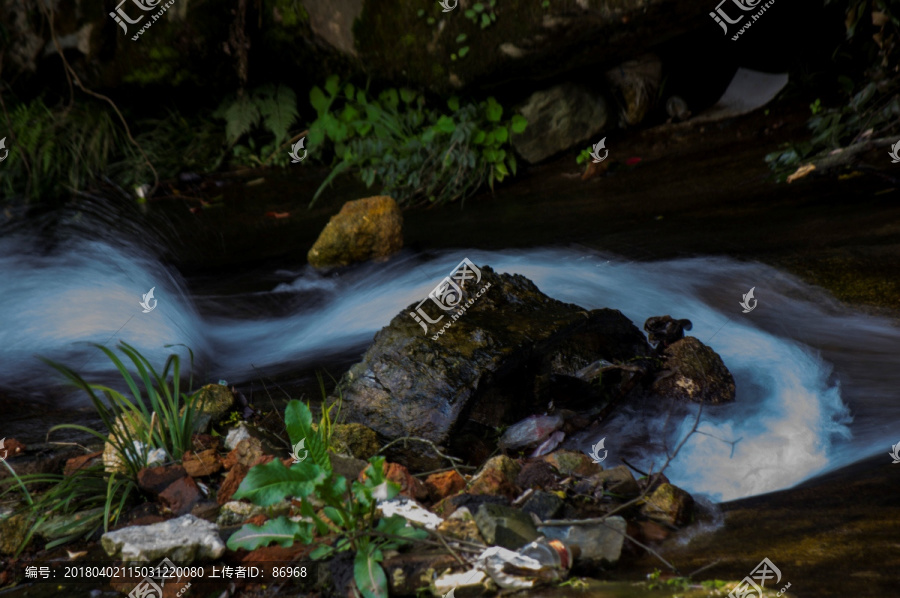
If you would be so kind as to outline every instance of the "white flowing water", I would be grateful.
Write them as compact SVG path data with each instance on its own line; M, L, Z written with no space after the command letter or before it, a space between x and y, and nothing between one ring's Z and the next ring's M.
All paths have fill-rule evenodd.
M326 278L310 270L259 273L282 281L264 293L191 297L181 276L134 247L75 241L42 253L26 240L13 236L0 241L0 387L36 394L61 382L37 357L59 360L88 375L113 377L112 364L88 344L130 343L159 365L178 343L192 348L210 379L249 380L264 372L292 372L327 364L332 356L364 350L376 332L406 307L422 298L465 257L501 272L523 274L549 296L588 308L608 307L620 310L639 327L650 316L666 314L693 321L691 333L719 353L736 380L737 398L734 404L704 408L698 427L666 470L667 477L685 489L724 501L788 487L814 475L890 449L900 423L900 368L896 368L900 331L891 321L844 309L827 294L767 266L719 258L700 258L637 263L579 248L547 248L499 252L464 250L402 256L383 264L365 264ZM696 409L681 407L666 420L667 409L648 410L633 406L625 408L589 435L573 439L583 451L605 436L611 466L622 456L638 468L660 467L663 444L672 449L693 425ZM737 303L754 286L757 307L747 315ZM143 314L140 297L153 286L157 307Z

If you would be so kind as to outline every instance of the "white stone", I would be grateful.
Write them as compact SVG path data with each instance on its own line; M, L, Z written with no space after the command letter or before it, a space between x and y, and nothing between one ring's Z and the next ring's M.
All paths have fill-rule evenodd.
M167 558L179 564L187 564L197 561L213 560L222 556L227 548L219 537L216 525L189 514L178 518L146 526L132 526L104 534L101 538L101 544L110 557L128 562L142 561L147 562Z

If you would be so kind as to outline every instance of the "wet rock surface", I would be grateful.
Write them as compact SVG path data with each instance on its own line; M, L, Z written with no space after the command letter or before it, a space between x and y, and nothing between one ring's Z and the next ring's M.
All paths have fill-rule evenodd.
M340 212L331 218L310 250L307 257L309 263L316 268L327 268L348 265L369 260L384 260L400 250L403 246L402 225L402 217L399 207L393 198L386 196L375 196L345 203Z
M652 386L653 392L661 396L678 398L683 400L715 405L735 401L735 384L732 376L717 353L694 337L688 336L667 346L663 354L665 363L664 369L657 377Z
M340 382L346 417L370 427L388 439L417 435L442 446L449 441L451 432L460 430L470 421L487 427L516 421L524 409L534 409L549 397L550 376L573 376L577 370L600 359L623 360L652 354L644 335L616 309L587 310L546 297L535 285L521 275L498 274L484 265L478 285L472 279L462 285L461 305L475 297L475 291L489 287L436 341L434 325L426 334L410 313L417 309L414 303L381 329L361 362L353 366ZM428 459L427 449L390 457L404 464L426 467L441 463L435 455ZM438 324L450 319L449 313Z

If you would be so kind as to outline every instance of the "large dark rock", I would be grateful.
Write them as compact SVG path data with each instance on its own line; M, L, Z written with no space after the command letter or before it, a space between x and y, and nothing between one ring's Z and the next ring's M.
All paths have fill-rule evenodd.
M735 385L733 377L718 354L695 337L686 337L669 345L664 352L665 368L655 380L652 387L653 392L658 395L707 404L717 404L735 401Z
M488 427L510 424L537 410L545 411L549 395L548 380L555 376L570 376L596 360L623 361L653 353L643 334L621 312L610 309L587 310L545 296L532 282L520 275L498 274L485 265L478 280L475 276L461 283L462 297L457 306L471 304L463 310L442 311L429 299L421 307L435 323L426 329L411 316L418 306L412 303L379 332L361 362L351 367L340 382L344 412L349 420L365 424L390 439L408 436L422 437L442 446L447 444L452 434L469 422ZM419 466L435 466L435 460L426 463L428 448L414 442L405 459L392 454L392 459L409 464L419 456Z

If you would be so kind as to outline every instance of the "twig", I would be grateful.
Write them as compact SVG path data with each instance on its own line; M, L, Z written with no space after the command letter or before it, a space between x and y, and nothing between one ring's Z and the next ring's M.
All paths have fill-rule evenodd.
M639 469L631 464L623 458L621 458L621 461L626 465L643 476L648 477L649 477L649 474Z
M716 560L702 567L687 575L688 578L693 578L693 576L718 564L723 561L720 559L716 559Z
M429 530L425 529L432 535L438 538L443 545L446 550L456 559L458 563L464 567L467 567L468 565L459 555L456 551L451 548L442 535L433 530Z
M457 463L461 463L464 461L459 458L444 454L432 441L424 438L413 436L405 436L394 440L383 446L376 454L381 454L388 448L400 442L406 442L411 440L421 442L430 446L437 455L447 460L451 463L451 467L455 470L462 476L462 473L457 470Z
M680 573L678 569L663 557L655 550L637 540L625 532L619 530L605 522L600 522L606 527L622 535L629 540L640 547L652 554L667 566L674 572L680 575Z
M731 445L731 453L729 458L733 458L736 443L740 442L743 438L743 437L736 439L738 440L730 441L726 440L712 434L697 430L696 433L708 436L726 443Z

